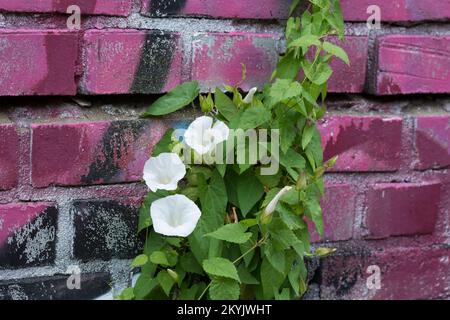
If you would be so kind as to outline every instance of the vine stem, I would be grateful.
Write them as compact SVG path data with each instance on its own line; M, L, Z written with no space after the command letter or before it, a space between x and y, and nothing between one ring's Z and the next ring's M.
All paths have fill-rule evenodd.
M255 245L248 250L235 260L231 263L235 264L245 257L248 254L254 250L266 241L266 236L263 236ZM210 281L210 282L207 286L203 291L197 300L201 300L211 286L212 285L212 281Z

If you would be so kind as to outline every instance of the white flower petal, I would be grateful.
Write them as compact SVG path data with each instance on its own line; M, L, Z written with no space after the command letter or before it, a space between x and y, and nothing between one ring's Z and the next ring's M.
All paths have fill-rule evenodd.
M186 175L186 168L184 164L177 154L173 153L161 153L159 156L150 158L145 164L144 169L144 175L143 177L147 185L151 191L155 192L160 189L165 190L176 190L178 182Z
M185 142L188 146L196 151L199 155L203 155L208 153L214 150L217 144L221 143L227 139L229 134L229 130L225 123L218 121L213 125L213 118L206 116L202 116L193 121L185 132L184 137Z
M154 201L150 208L150 214L152 219L155 232L168 236L173 236L186 237L193 232L200 218L201 214L200 210L195 203L184 195L173 195Z
M252 88L243 100L243 101L245 104L249 104L252 103L254 96L258 89L259 88L256 87Z
M292 189L292 186L285 186L284 188L280 190L277 194L270 202L265 209L264 212L265 215L269 215L273 213L274 212L279 201L281 197Z
M213 127L214 133L214 143L217 144L227 140L229 136L229 133L230 131L228 127L224 122L220 121L216 121L216 122Z

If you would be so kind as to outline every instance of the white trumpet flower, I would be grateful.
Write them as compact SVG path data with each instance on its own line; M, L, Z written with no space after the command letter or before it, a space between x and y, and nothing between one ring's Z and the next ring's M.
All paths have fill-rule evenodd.
M155 201L151 204L150 213L152 219L155 232L168 236L172 236L187 237L193 232L201 216L201 211L195 203L184 195L172 195Z
M213 118L208 116L202 116L193 121L189 126L184 135L184 139L187 145L191 148L195 150L199 155L203 155L209 153L214 150L218 144L228 139L229 133L230 131L226 124L220 121L216 121L213 125Z
M267 206L264 211L264 215L270 215L274 212L279 201L281 197L292 189L292 186L285 186L284 188L280 190L277 194L270 202Z
M150 158L145 164L143 177L147 185L151 191L155 192L160 189L165 190L176 190L178 182L186 175L186 167L178 155L174 153L161 153L159 156Z
M259 88L256 87L252 88L243 100L243 101L245 104L249 104L252 103L254 96L258 89Z

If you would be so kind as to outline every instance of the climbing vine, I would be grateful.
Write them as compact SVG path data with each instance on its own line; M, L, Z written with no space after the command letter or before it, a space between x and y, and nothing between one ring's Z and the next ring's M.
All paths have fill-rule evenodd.
M343 40L344 26L339 0L309 0L306 6L299 7L300 0L294 0L285 30L286 52L281 57L269 83L263 88L253 88L244 98L238 87L225 86L207 94L201 94L197 81L184 83L159 99L148 108L143 117L163 116L198 102L204 115L194 120L185 131L169 129L154 149L144 168L144 179L150 190L140 210L139 231L146 236L144 251L132 261L132 268L140 267L140 274L133 286L124 290L117 299L297 299L307 291L307 269L303 258L309 256L325 256L331 253L332 249L318 248L312 251L307 222L313 223L319 234L323 234L322 212L320 202L324 190L323 173L335 163L336 158L324 162L320 136L316 123L324 116L327 82L332 74L330 62L335 57L349 64L347 54L329 36ZM227 161L217 161L219 155ZM254 149L250 141L256 141Z

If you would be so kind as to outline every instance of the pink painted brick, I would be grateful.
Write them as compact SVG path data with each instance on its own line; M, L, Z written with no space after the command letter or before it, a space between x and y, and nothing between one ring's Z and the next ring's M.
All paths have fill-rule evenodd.
M270 78L279 58L279 36L274 34L236 33L212 33L199 35L193 40L192 75L192 80L199 80L204 90L208 90L224 84L234 85L240 83L242 78L242 71L241 62L247 66L247 79L241 84L241 88L246 91L255 86L262 87ZM367 37L358 37L348 37L345 43L340 44L349 54L351 66L347 66L341 61L336 59L331 63L334 73L330 80L329 87L329 92L360 92L364 90L368 46ZM336 42L334 38L330 40Z
M350 66L348 66L339 59L336 58L332 61L331 66L333 70L333 74L329 81L328 88L329 92L336 93L355 93L364 91L366 76L366 71L368 52L368 38L360 36L347 36L342 44L335 39L330 40L342 47L348 54L350 62Z
M415 136L415 142L418 160L416 164L416 168L421 170L431 168L441 168L450 166L450 116L446 115L441 116L421 116L416 119Z
M381 11L381 20L388 22L411 21L439 20L448 19L450 18L450 2L446 1L422 0L341 0L341 4L345 20L348 21L366 21L373 13L367 13L367 9L372 5L377 5Z
M18 203L4 204L0 205L0 269L3 267L9 268L13 267L34 266L47 264L54 261L56 251L57 209L54 203L40 202L38 203Z
M11 124L0 124L0 135L1 139L0 156L0 190L7 190L12 188L16 186L18 181L19 160L19 137L15 126Z
M181 83L182 59L182 50L179 34L167 32L153 31L123 30L93 30L86 32L84 39L84 63L86 67L81 85L83 93L94 94L117 94L140 93L157 93L166 92Z
M377 116L329 116L320 123L319 128L322 135L322 139L324 150L325 161L337 155L340 156L331 171L361 172L382 171L395 171L400 167L401 161L400 157L402 140L401 134L402 128L402 119L398 117L385 118Z
M324 226L324 238L320 237L313 226L314 225L309 223L311 235L311 241L315 242L324 241L342 241L351 239L353 235L353 228L356 206L356 191L350 184L327 184L325 190L325 194L323 198L322 203Z
M411 246L406 248L389 248L375 250L364 247L353 247L348 251L339 249L337 254L324 260L322 268L321 299L368 300L385 300L446 299L450 294L450 248L428 248ZM374 271L367 272L369 266L379 266L381 274L381 289L368 289L367 284L368 278Z
M76 91L75 76L75 65L78 53L78 37L76 32L57 30L38 31L18 30L0 30L0 96L38 95L75 95Z
M248 0L244 1L238 0L177 0L173 1L161 0L142 0L142 14L159 17L164 16L203 16L225 18L252 19L283 19L287 17L291 0ZM381 11L381 19L386 22L407 21L442 20L450 18L450 4L446 1L424 0L340 0L345 21L366 21L372 13L367 13L367 8L372 5L376 5L380 7Z
M32 182L34 187L45 187L51 185L86 185L127 182L134 182L142 180L142 172L145 161L148 159L152 146L160 139L166 128L161 122L140 120L128 121L100 121L60 124L32 124Z
M288 13L290 2L285 0L281 1L277 0L248 0L244 1L240 0L177 0L173 1L161 0L142 0L142 13L147 15L156 16L205 16L225 18L258 19L270 19L285 18Z
M378 39L378 60L377 75L375 93L381 95L403 94L426 93L450 93L450 37L446 36L424 36L402 35L391 35L382 37Z
M241 64L245 64L247 68L247 79L240 86L243 90L247 91L254 86L262 87L270 78L271 74L276 66L279 54L278 45L279 36L272 34L236 33L210 33L196 36L193 42L192 71L192 80L198 80L205 91L225 84L232 85L236 85L240 83L242 79L242 68Z
M372 186L367 195L366 204L367 209L366 216L366 226L369 233L368 237L373 238L383 238L392 236L430 234L434 232L438 214L441 195L441 184L437 183L383 183Z
M13 0L15 1L7 0L0 0L0 11L13 12L34 12L38 13L53 12L66 13L68 7L72 5L76 5L80 7L82 14L89 14L127 16L131 13L132 4L132 0L55 0Z

